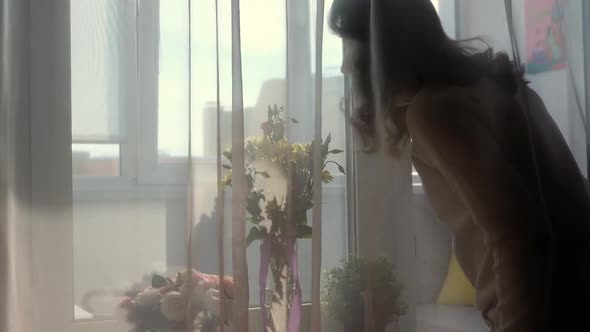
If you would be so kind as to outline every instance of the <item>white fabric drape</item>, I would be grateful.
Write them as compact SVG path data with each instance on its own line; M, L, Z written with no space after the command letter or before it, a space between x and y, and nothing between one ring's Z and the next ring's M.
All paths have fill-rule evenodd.
M32 330L32 320L33 314L31 298L32 293L31 232L31 217L30 213L31 191L30 122L29 101L29 0L1 0L0 5L0 61L1 65L0 80L0 295L0 331L28 332Z
M315 63L316 67L315 72L315 101L313 167L314 184L313 191L313 200L314 204L312 212L312 225L313 229L312 240L312 277L311 300L312 304L311 321L311 332L321 332L320 288L322 257L322 180L321 170L322 128L322 102L323 54L324 0L317 0L315 36L316 46Z
M180 111L172 109L178 105L172 103L169 112L178 111L183 118L182 128L178 131L188 130L188 134L181 138L187 140L188 152L183 151L167 160L171 164L178 161L173 158L182 159L182 167L170 168L170 173L183 179L180 184L172 180L159 187L159 173L152 179L141 177L147 173L142 171L152 164L138 157L130 167L124 163L124 172L136 172L124 179L129 180L130 186L145 185L136 191L147 196L151 193L147 191L158 192L157 195L148 197L151 203L158 201L152 205L133 205L143 198L134 191L128 201L122 200L113 205L103 204L108 207L99 207L99 209L107 210L119 208L133 210L120 218L121 220L166 215L152 224L158 224L159 228L154 227L157 237L149 233L144 241L138 240L134 242L136 225L127 229L129 246L151 246L153 250L140 252L147 257L157 251L160 254L157 259L165 260L164 269L169 269L166 272L174 272L178 268L185 268L184 259L186 259L186 268L199 268L199 257L213 257L210 261L214 261L218 265L213 268L214 264L206 266L221 278L225 275L233 275L235 281L235 295L231 309L221 300L219 310L223 316L224 311L232 313L231 327L227 329L235 332L252 330L260 315L253 315L251 306L256 306L259 290L253 288L252 271L257 271L259 262L258 256L252 255L252 248L249 249L246 242L247 228L244 201L246 200L247 178L245 177L245 160L247 158L244 148L245 136L259 134L259 118L264 118L267 104L254 103L247 99L253 99L244 91L256 89L249 86L248 75L260 69L254 65L249 69L249 64L243 48L248 42L246 37L249 27L242 19L240 10L245 11L252 2L230 0L205 1L187 0L178 2L180 5L188 4L188 39L183 39L182 43L175 40L169 43L178 42L167 53L182 53L188 44L188 70L183 66L173 67L179 64L173 61L172 70L188 71L188 86L184 86L184 78L179 79L172 74L165 78L177 84L168 90L174 90L180 85L188 97L188 109L178 102ZM62 100L62 103L53 103L45 115L35 122L30 110L30 89L42 94L51 78L46 78L55 74L50 69L53 68L51 61L42 62L42 51L47 45L40 43L35 50L38 52L35 56L31 55L30 26L31 26L31 11L37 10L37 16L42 16L43 9L32 8L30 0L0 0L0 59L1 59L2 70L0 75L0 332L32 332L34 321L32 317L43 316L39 321L43 325L43 317L52 315L49 310L53 303L64 303L63 301L55 301L50 297L61 292L67 304L57 312L65 314L54 319L70 326L73 306L78 305L78 296L70 293L74 293L74 281L78 281L69 262L63 272L57 273L50 280L61 280L62 283L53 288L47 287L36 296L43 297L34 304L43 308L43 315L35 315L33 309L33 270L39 271L39 266L33 266L32 251L32 221L33 218L37 227L37 218L44 222L54 217L51 214L42 215L42 218L31 216L32 191L43 187L43 199L47 199L58 191L50 186L66 185L61 190L59 195L54 195L61 199L59 209L69 209L73 200L76 206L75 198L63 194L72 192L72 182L63 183L65 178L72 180L68 170L61 172L61 177L54 177L54 172L60 166L71 164L71 160L65 157L71 152L70 141L67 140L70 132L63 132L62 127L48 126L45 133L37 136L43 138L60 131L60 147L62 148L54 159L46 164L51 169L36 176L44 178L46 182L38 181L32 183L35 177L30 174L36 166L39 170L45 167L43 164L55 151L40 151L44 149L35 146L31 140L32 135L31 122L35 129L43 129L49 118L55 118L55 122L68 122L64 114L70 111L65 104L69 103L69 96L55 94L50 88L43 97ZM313 226L311 248L305 248L306 258L312 258L304 263L307 270L303 273L307 279L305 287L311 286L311 291L304 294L311 299L311 316L304 312L300 331L320 332L326 326L320 309L321 270L326 268L323 261L330 260L335 261L334 256L346 257L335 248L327 260L323 251L331 251L326 240L326 232L330 237L332 232L339 227L334 227L334 220L326 220L326 223L322 223L322 215L333 212L327 205L333 203L334 198L327 196L322 188L321 144L329 132L325 129L326 122L324 105L326 104L326 90L329 89L325 75L325 36L326 35L324 17L329 8L324 8L324 0L304 1L299 0L285 0L286 12L295 11L300 3L308 3L301 11L316 9L313 13L289 16L289 13L282 13L286 15L284 25L291 29L286 29L285 39L298 39L292 36L298 36L296 30L300 25L310 29L315 37L309 37L309 30L304 32L307 38L302 42L286 41L285 62L287 63L284 77L274 72L256 77L262 84L268 84L269 86L279 81L278 86L285 84L287 92L281 90L284 88L272 87L266 90L261 89L259 98L266 103L267 99L286 104L286 115L294 117L301 122L297 128L305 127L299 131L295 128L293 136L286 136L295 143L295 136L297 140L313 140L313 174L314 174L313 207L310 212L311 220L309 224ZM415 293L418 293L417 281L415 284L412 279L417 275L408 266L414 267L414 256L408 253L416 249L409 202L414 197L411 191L409 160L395 161L395 166L392 161L381 155L376 160L364 156L359 158L358 169L359 173L357 180L359 182L359 202L348 202L348 204L358 204L358 215L364 218L359 222L359 254L370 257L383 253L391 258L399 269L396 272L406 284L404 286L408 291L404 295L412 308L406 318L413 321ZM72 235L71 224L81 223L77 218L72 222L69 214L58 225L45 222L38 233L38 237L46 243L39 247L39 255L36 259L42 261L43 267L51 266L52 262L69 257L75 249L82 253L85 248L73 248L71 240L75 235ZM153 147L139 139L132 139L133 132L125 131L125 136L129 136L127 140L117 141L119 151L129 152L131 143L137 143L132 152L139 155L152 148L155 159L149 159L155 165L166 164L160 163L159 148L158 127L165 124L158 122L158 105L146 105L150 103L157 104L159 96L143 100L136 113L146 112L143 108L152 108L156 109L153 113L143 114L131 120L130 122L143 118L155 118L150 124L157 128L152 132L142 126L139 135L150 135L150 141L155 142ZM485 18L485 10L480 9L488 5L487 1L453 1L460 9L457 13L463 13L463 17L457 18L458 22L463 22L465 30L460 35L463 39L480 35L478 18L474 18L478 8ZM376 35L380 23L372 19L381 16L375 13L383 1L367 0L376 5L371 7L371 63L373 86L381 86L380 51L375 41L383 39ZM584 54L579 47L569 52L570 57L575 57L573 69L566 78L572 80L582 98L582 106L587 103L583 92L588 88L584 85L583 71L589 72L587 61L584 61ZM581 160L586 158L586 142L579 138L583 131L578 110L568 110L567 119L572 121L570 136L572 145L577 146ZM163 85L157 77L170 68L153 68L142 63L133 68L140 72L135 74L148 81L154 91L142 91L145 95L158 95L158 85ZM572 28L576 32L568 34L568 47L577 43L582 34L581 28L584 24L580 22L581 17L575 16L577 20L569 20L567 16L581 13L577 10L583 7L579 0L571 1L566 9L565 23L571 23ZM233 184L231 191L231 205L229 199L225 202L225 192L230 192L226 186L222 185L222 178L228 173L221 168L229 162L223 158L222 153L226 149L232 147ZM149 34L154 32L145 28L137 28L137 42L138 53L147 48L142 43L154 43L149 46L156 50L159 46L157 37ZM201 118L210 115L200 107L213 100L215 101L213 128L204 128L209 125L203 121L203 128L193 125ZM134 61L153 62L158 64L148 64L159 67L158 51L153 51L154 54L138 54L145 57L142 60L117 58L120 65L128 70L128 62L135 65ZM198 232L201 214L210 214L217 236L211 236L214 232ZM151 268L151 257L145 258L148 263L141 262L122 278L137 278L138 271L149 274L151 271L145 269ZM215 46L215 54L211 58L214 59L205 65L201 62L193 64L203 59L194 60L195 54L201 56L213 48L203 51L212 39ZM202 12L212 11L211 8L195 8L205 3L207 6L215 4L215 25L206 25ZM216 246L200 251L202 248L197 241L203 237L216 237ZM155 31L161 28L160 23L151 21L152 18L137 14L140 21ZM37 76L33 75L32 77L45 77L42 81L30 82L31 58L34 57L37 61ZM186 192L176 195L182 198L167 196L168 187L179 187ZM205 211L201 205L210 204L212 196L217 204L214 217L211 211ZM515 9L516 35L525 15ZM78 212L88 220L90 213L83 210L93 203L84 202ZM182 257L173 263L172 252L168 247L179 248L182 254L177 255ZM45 100L39 99L33 113L42 113ZM47 14L59 21L70 13L54 13ZM99 264L103 264L114 270L122 269L114 264L108 266L109 262L93 262L100 269ZM82 254L76 255L74 265L85 260L92 260ZM61 76L55 86L59 86L62 82L69 90L70 82ZM65 43L56 46L65 54L59 53L61 59L68 51ZM201 97L210 91L202 92L202 91L215 89L216 101L209 96ZM199 149L205 150L204 145L214 146L214 153L199 151ZM109 196L99 191L103 188L91 188L96 196ZM198 30L198 34L207 35L203 40L195 41L194 33ZM154 4L170 3L169 0L151 1L153 8L159 7ZM203 147L193 147L194 138L203 134L196 140L203 144ZM378 95L374 95L377 107L381 108L380 102L384 99ZM130 105L136 96L131 92L126 96ZM202 68L211 65L215 78ZM189 17L202 9L198 18L193 21ZM69 237L66 244L55 245L62 238ZM544 80L544 77L533 77L533 84ZM131 106L124 117L131 117L134 110ZM57 254L48 251L43 253L46 248L54 249L58 247ZM214 134L207 136L199 131L202 129ZM184 173L185 161L188 159L188 173ZM63 60L61 73L70 59ZM347 177L358 171L347 169ZM171 20L183 21L186 17L174 17ZM370 319L366 327L367 332L375 328L370 326ZM260 17L261 22L276 14ZM46 325L51 326L47 332L61 332L61 331L53 331L53 327L58 325ZM128 4L132 3L141 5L142 1L127 1ZM147 213L136 212L146 206ZM298 240L297 250L300 250L303 242ZM521 34L518 39L519 46L523 46ZM337 149L349 150L344 146L335 146ZM366 315L369 317L371 313L371 308L367 308ZM39 24L37 30L43 30L44 24ZM191 25L204 24L192 30ZM508 40L509 35L503 33L501 37ZM297 19L289 22L287 17L296 17ZM505 28L503 23L499 24L499 31ZM118 270L109 275L118 277ZM311 49L305 49L301 46L305 43ZM261 34L258 36L262 41L266 36ZM93 220L104 221L104 216ZM142 181L147 182L149 189L146 189L145 183L141 184ZM47 44L55 44L53 40L47 41ZM304 20L313 20L315 15L314 24ZM376 93L384 93L380 89L376 89ZM230 113L222 107L231 108ZM69 40L69 35L60 39ZM84 99L84 95L76 96L77 98ZM352 138L346 137L347 142L351 142ZM129 75L125 79L136 78ZM198 101L192 99L194 93ZM350 239L337 239L343 242ZM68 289L67 292L61 292L61 289ZM495 3L495 6L500 6L501 2ZM123 22L125 15L120 14ZM53 182L46 179L58 179ZM63 124L66 129L70 124ZM129 174L122 174L121 179ZM125 249L123 244L118 249ZM381 118L382 112L376 114ZM347 195L344 190L341 196ZM275 26L268 28L269 30L276 28ZM222 103L222 95L226 97ZM175 233L177 227L181 231ZM48 272L56 272L57 268ZM567 106L572 107L572 101ZM350 104L346 110L353 107ZM384 129L378 125L378 130ZM160 198L165 196L167 201ZM54 32L47 32L48 36ZM67 274L67 278L60 277ZM190 80L195 76L194 82ZM173 92L167 91L171 96ZM216 27L214 32L211 27ZM38 165L33 165L34 160ZM268 64L269 67L276 64ZM257 248L257 244L251 246ZM169 47L170 44L161 48ZM148 1L143 2L144 6ZM108 88L118 88L118 86Z
M232 58L232 150L233 180L232 211L232 261L235 285L234 314L234 326L248 326L249 291L248 280L248 267L246 259L246 251L245 208L246 190L244 144L244 116L242 70L241 45L240 22L240 0L232 0L231 4Z

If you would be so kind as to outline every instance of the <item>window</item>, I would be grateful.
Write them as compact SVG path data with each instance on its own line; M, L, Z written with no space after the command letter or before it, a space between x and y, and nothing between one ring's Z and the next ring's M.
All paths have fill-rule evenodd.
M184 268L186 260L185 226L186 220L189 137L192 148L195 196L194 265L205 272L217 273L217 258L209 249L216 246L215 201L216 187L216 87L215 0L193 2L192 12L188 13L188 0L71 0L72 92L72 147L74 200L73 213L73 238L75 318L81 320L111 320L117 295L153 272L171 273ZM289 129L289 138L294 141L310 141L313 137L313 87L315 75L315 2L258 0L241 7L245 136L259 135L269 105L284 106L289 115L301 123ZM340 101L344 96L344 80L340 73L341 41L325 28L323 71L323 133L332 137L331 147L347 151L334 157L336 161L348 168L348 141L344 114L340 108ZM323 263L326 268L334 265L348 253L348 222L347 187L349 179L334 169L335 180L324 188L324 230L331 240L324 243ZM222 111L221 141L225 149L231 143L231 39L230 0L221 0L219 4L219 38L220 99ZM299 245L300 275L305 300L309 300L311 284L311 240L302 240ZM248 249L251 306L258 305L258 274L259 250L255 244ZM231 274L231 258L227 255L225 271ZM226 254L231 252L231 237L227 236ZM192 119L189 136L189 106ZM326 9L330 8L331 1L326 1Z

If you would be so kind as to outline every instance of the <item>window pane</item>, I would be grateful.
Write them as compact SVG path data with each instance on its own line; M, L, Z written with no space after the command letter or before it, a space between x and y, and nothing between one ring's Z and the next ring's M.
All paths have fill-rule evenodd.
M75 139L83 139L104 140L117 138L123 134L122 116L127 107L126 103L130 97L132 78L136 76L127 72L134 66L127 63L134 50L135 41L134 26L135 1L129 0L78 0L70 2L71 18L71 60L72 100L72 134Z
M248 1L241 9L240 17L242 28L241 32L245 126L245 136L258 135L269 105L285 106L286 98L286 22L284 2L270 0ZM188 49L188 17L186 11L188 7L186 0L160 1L160 60L158 122L158 150L161 163L173 157L186 156L188 152ZM214 156L216 152L216 110L217 92L215 24L215 0L205 0L192 7L191 73L192 77L192 156ZM222 147L229 147L231 136L232 76L231 55L231 1L219 1L219 43L220 97L221 107L225 110L222 114Z
M72 174L78 176L120 176L120 144L72 144Z
M159 1L159 21L160 27L159 50L158 113L157 121L158 135L158 153L161 162L170 162L172 157L186 156L188 151L188 112L189 76L188 55L189 47L188 38L189 26L187 9L188 5L187 0ZM207 29L207 33L211 34L214 30ZM210 11L205 5L202 10Z

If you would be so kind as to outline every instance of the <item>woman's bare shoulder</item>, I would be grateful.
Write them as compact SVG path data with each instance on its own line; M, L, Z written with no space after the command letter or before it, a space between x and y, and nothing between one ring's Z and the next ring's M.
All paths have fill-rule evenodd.
M477 114L480 103L479 99L472 89L461 87L445 87L443 88L427 88L423 89L416 95L408 106L406 117L406 121L409 132L411 136L422 133L447 129L458 129L468 122L480 118Z

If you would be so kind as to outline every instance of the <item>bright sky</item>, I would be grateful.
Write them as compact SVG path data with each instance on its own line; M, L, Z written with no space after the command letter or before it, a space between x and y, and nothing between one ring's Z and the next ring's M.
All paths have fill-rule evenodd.
M103 15L99 12L107 9L88 5L90 0L75 2L80 5L72 7L72 17L72 67L76 69L72 78L73 83L73 126L75 135L93 134L102 136L109 133L117 134L119 130L117 118L120 110L114 94L121 90L116 83L122 73L118 66L119 60L108 56L116 53L110 52L111 44L101 44L89 37L97 33L87 22L88 17ZM160 0L160 53L158 135L159 149L170 154L186 154L188 136L186 123L188 106L188 29L187 0ZM267 80L285 78L286 54L285 2L274 0L243 0L241 11L241 30L244 101L246 107L255 105L262 85ZM194 128L201 130L203 105L216 100L215 35L215 0L201 0L192 9L192 63L193 86L192 93ZM220 0L219 5L220 65L221 88L220 93L222 105L229 109L231 104L231 33L230 0ZM341 40L324 27L323 63L325 76L340 75L339 70L341 62ZM118 30L110 27L115 23L106 20L107 41L117 37ZM313 37L315 24L315 0L310 0L311 32ZM199 135L194 134L195 156L201 152L204 143ZM90 149L97 155L109 154L112 148L103 151L96 147ZM326 0L325 7L326 17L333 0ZM312 38L311 58L313 63L315 48ZM88 77L97 78L89 84ZM439 0L432 0L437 8ZM96 73L106 73L104 78ZM94 61L89 67L88 61Z
M171 154L185 154L187 147L186 123L188 104L188 31L189 27L186 0L168 0L160 2L160 59L159 132L158 137L159 149ZM254 106L259 95L262 84L271 79L284 78L286 66L286 39L285 2L273 0L253 0L242 2L241 13L241 31L244 103L245 107ZM199 1L198 9L193 6L192 21L192 62L193 84L192 95L194 122L193 128L200 128L202 123L202 110L205 103L216 101L215 16L214 0ZM222 106L230 109L231 101L231 30L230 1L222 0L219 7L220 61L220 95ZM341 61L341 41L325 28L324 39L324 76L338 75ZM198 135L193 135L194 154L199 155L204 144ZM310 6L310 17L315 18L315 6ZM326 17L332 1L326 2ZM311 26L316 26L312 19Z

